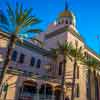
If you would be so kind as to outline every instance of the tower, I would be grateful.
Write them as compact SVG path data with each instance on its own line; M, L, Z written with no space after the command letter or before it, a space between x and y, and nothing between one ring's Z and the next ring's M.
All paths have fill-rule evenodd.
M60 13L57 20L57 24L60 24L71 25L75 26L76 24L75 17L73 13L69 10L68 3L66 1L65 6L65 8L63 12Z

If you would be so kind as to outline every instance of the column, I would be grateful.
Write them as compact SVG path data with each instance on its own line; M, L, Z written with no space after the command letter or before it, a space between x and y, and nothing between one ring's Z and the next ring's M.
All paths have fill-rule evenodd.
M55 100L55 94L54 96L55 87L53 87L52 96L52 100Z
M45 85L44 88L44 99L46 99L46 84L43 85Z
M39 95L40 85L38 83L37 88L36 99L37 100L39 100Z
M98 75L98 85L99 89L98 87L99 91L99 100L100 100L100 75Z

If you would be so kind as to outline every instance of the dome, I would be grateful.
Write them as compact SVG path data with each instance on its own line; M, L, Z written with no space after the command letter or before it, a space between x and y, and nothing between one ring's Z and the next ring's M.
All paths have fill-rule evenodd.
M65 10L61 13L60 13L59 17L73 17L73 13L67 10Z
M62 13L60 13L58 18L62 19L60 18L66 18L70 20L73 25L76 25L76 19L74 15L71 11L65 9Z

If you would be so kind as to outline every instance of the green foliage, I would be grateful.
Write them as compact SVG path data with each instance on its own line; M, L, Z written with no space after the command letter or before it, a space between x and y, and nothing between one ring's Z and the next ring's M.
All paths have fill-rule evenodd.
M83 53L83 49L82 46L78 46L78 42L76 40L75 43L75 49L74 46L71 50L70 55L76 59L77 60L81 61L84 57Z
M57 47L59 54L60 54L64 56L69 58L71 61L72 59L70 55L70 53L73 47L71 42L65 41L64 43L60 43L58 40L58 49Z
M58 49L56 48L51 48L50 51L54 60L57 60L57 58L59 54Z
M94 70L99 70L100 63L97 59L93 58L88 58L90 59L85 58L84 60L83 58L82 64L87 66L87 69L91 69L92 68Z
M0 20L1 18L0 23L0 29L3 29L1 30L11 34L12 33L16 35L19 34L34 33L38 33L42 31L39 29L35 29L34 30L33 25L37 24L41 22L40 20L33 16L32 15L32 8L29 8L25 9L22 4L16 3L16 7L15 9L11 7L12 6L8 3L6 3L7 6L6 11L6 13L7 11L6 16L4 12L2 13L0 13Z

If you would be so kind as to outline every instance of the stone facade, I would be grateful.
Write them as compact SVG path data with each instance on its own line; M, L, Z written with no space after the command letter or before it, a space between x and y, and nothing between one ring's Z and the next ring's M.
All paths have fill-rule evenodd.
M12 58L12 60L9 65L9 67L4 79L4 84L8 83L8 87L7 92L3 91L2 94L2 98L6 98L6 100L55 100L60 100L60 96L61 88L60 90L61 80L61 75L59 75L59 65L62 60L62 56L60 54L58 58L56 65L54 60L49 53L50 48L55 48L57 47L57 43L59 40L62 44L63 43L67 40L68 42L72 42L73 46L75 45L75 41L77 41L79 46L81 46L85 49L83 49L83 53L88 53L88 55L95 58L100 61L100 58L93 51L86 47L86 45L83 40L76 28L75 18L72 13L67 11L63 11L63 17L62 14L61 14L56 22L48 27L47 32L43 32L36 38L39 39L45 43L45 45L42 49L39 44L35 43L31 43L31 41L24 41L24 45L19 45L21 44L17 43L12 53L12 56L15 50L18 53L14 62ZM87 78L86 73L87 75L86 67L82 65L79 64L78 71L79 76L76 80L75 87L75 92L74 97L75 95L75 100L88 100L87 95ZM73 62L69 60L68 61L66 65L65 87L65 97L69 97L70 100L71 93L71 89L73 70ZM9 36L8 36L4 33L0 32L0 54L2 58L3 59L4 59L6 54L7 46L9 40ZM92 100L96 100L95 98L94 87L92 87L91 90L91 96ZM24 55L23 59L25 60L20 62L20 57L22 53ZM100 86L100 82L99 75L98 73L97 76L99 86ZM91 75L91 86L94 86L92 82L94 79ZM3 63L0 64L0 69L2 69ZM49 69L46 68L46 66L49 66ZM33 61L32 59L33 56Z

